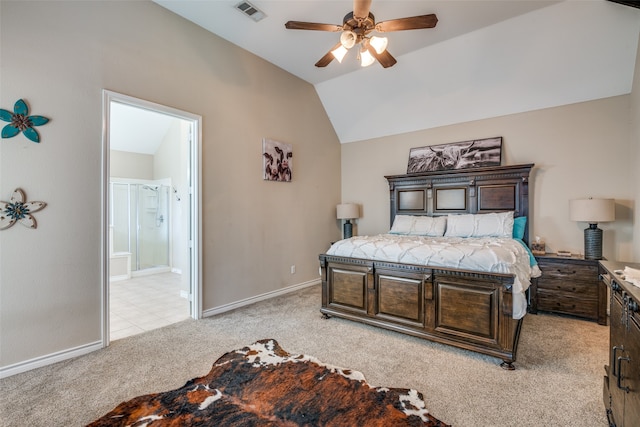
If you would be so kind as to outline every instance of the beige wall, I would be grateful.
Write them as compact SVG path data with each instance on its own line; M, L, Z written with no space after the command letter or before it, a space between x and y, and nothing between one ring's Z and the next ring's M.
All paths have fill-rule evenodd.
M145 179L149 180L154 179L154 155L136 153L114 150L110 150L110 176L120 178Z
M169 195L171 230L171 267L181 273L181 290L189 292L190 286L188 247L189 233L189 195L188 180L189 150L190 142L189 137L190 123L183 120L174 120L157 151L154 156L154 180L171 178L171 187Z
M630 105L631 103L631 136L629 141L631 156L634 167L632 167L632 181L634 184L634 200L635 200L633 212L634 222L634 260L640 263L640 209L637 208L640 206L640 43L639 43L638 52L636 56L636 63Z
M599 225L604 231L604 257L629 261L633 259L633 208L635 199L633 170L638 163L631 158L629 148L630 96L621 96L611 98L449 126L373 140L344 144L342 148L342 199L363 204L363 217L358 220L358 234L372 234L386 231L389 227L389 191L384 175L402 174L406 172L409 149L414 147L498 136L503 136L502 164L536 163L530 187L530 197L532 213L530 231L532 236L540 236L546 240L548 252L563 249L583 253L583 230L588 224L569 221L568 202L572 198L595 197L616 198L616 222Z
M25 98L32 114L48 116L52 121L39 129L43 141L36 145L20 135L0 143L0 195L4 201L17 186L25 189L28 199L48 201L48 207L35 214L39 225L35 231L16 225L0 234L0 373L46 357L60 357L97 346L101 339L101 185L102 89L107 89L203 116L202 166L203 276L203 306L205 310L318 279L318 255L339 233L333 213L340 198L340 145L313 87L149 1L105 2L1 1L0 10L1 108L12 109L16 99ZM294 145L293 183L278 183L262 181L261 141L264 136ZM297 273L290 275L290 266L296 264Z

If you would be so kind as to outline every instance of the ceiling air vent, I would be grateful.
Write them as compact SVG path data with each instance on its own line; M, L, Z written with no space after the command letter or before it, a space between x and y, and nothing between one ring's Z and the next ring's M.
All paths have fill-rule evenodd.
M235 8L253 20L257 22L266 17L265 13L260 10L255 6L247 1L243 1L235 5Z

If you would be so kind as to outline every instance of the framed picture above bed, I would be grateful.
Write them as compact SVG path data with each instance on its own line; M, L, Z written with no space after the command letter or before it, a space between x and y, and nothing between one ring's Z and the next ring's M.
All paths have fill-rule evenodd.
M407 173L413 173L439 171L501 165L501 159L502 137L489 138L452 143L420 147L410 149Z

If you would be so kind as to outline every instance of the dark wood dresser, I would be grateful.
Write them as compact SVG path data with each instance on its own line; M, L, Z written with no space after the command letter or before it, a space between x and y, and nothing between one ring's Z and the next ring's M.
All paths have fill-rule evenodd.
M610 426L623 427L640 427L640 288L624 281L621 272L626 266L636 269L640 269L640 264L605 261L601 261L600 265L602 282L611 289L610 321L609 364L605 366L605 373L603 387L603 399Z
M575 256L567 257L549 253L549 254L535 256L543 275L532 282L530 290L530 312L534 314L541 311L570 315L598 322L603 325L607 325L607 292L606 285L599 280L599 260L590 260Z

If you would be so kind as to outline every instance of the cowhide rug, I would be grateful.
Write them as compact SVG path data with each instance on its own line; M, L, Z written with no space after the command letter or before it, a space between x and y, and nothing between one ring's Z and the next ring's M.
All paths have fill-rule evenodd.
M247 426L447 426L428 413L421 393L414 390L369 386L362 373L325 364L310 356L289 354L274 340L261 340L249 346L227 353L215 362L210 372L205 376L188 381L182 388L167 392L140 396L121 404L89 426Z

